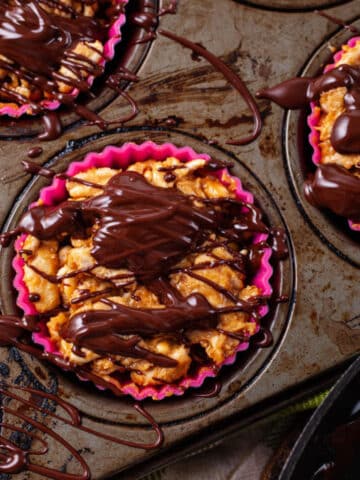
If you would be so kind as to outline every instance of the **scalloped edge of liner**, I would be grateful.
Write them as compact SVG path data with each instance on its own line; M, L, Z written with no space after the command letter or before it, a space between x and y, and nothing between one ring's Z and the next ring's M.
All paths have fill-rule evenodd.
M122 36L121 29L126 22L126 15L122 12L109 29L109 39L105 42L103 54L99 62L100 65L103 66L114 58L115 54L115 47L120 43ZM18 118L26 114L30 115L34 115L32 112L32 106L28 103L20 106L17 106L15 102L0 108L0 115L7 115L13 118ZM52 111L56 110L61 104L61 102L54 100L43 100L39 104L47 110ZM75 99L79 94L79 89L74 88L70 94ZM89 76L87 80L90 88L94 80L94 76ZM129 0L118 0L116 2L125 6Z
M211 156L204 154L198 154L188 146L179 148L169 142L161 145L148 141L140 145L133 143L126 143L122 147L108 146L100 153L90 153L81 161L71 163L66 172L69 176L73 176L94 167L115 167L124 168L133 163L151 158L159 161L172 156L184 162L200 158L209 161ZM150 397L154 400L160 400L173 395L180 396L190 387L200 387L206 378L214 377L218 374L210 367L200 367L195 375L186 377L177 384L169 384L160 388L148 387L140 388L132 382L121 385L117 381L116 385L122 393L130 395L137 400L142 400ZM21 256L17 254L14 258L12 264L16 274L13 284L18 292L17 305L27 314L37 314L36 307L28 300L29 292L23 280L24 274L23 268L25 263ZM272 291L270 281L273 271L270 261L272 253L271 249L267 247L262 258L260 267L253 279L253 283L261 289L264 295L271 295ZM66 187L66 181L56 178L51 185L42 189L39 198L46 206L65 200L67 194ZM240 179L230 174L226 168L213 172L223 184L227 183L226 177L229 176L235 180L237 186L236 193L237 197L248 203L254 203L254 198L252 194L243 189ZM43 346L46 351L60 355L56 347L47 336L46 324L42 323L40 332L33 334L34 342ZM244 342L238 345L236 352L225 360L220 366L234 364L238 352L247 350L250 342ZM17 252L21 249L27 235L23 234L15 241L15 248ZM258 234L254 239L254 243L258 243L267 239L268 234ZM261 319L270 310L266 304L259 308ZM78 375L81 380L85 379Z
M319 146L320 140L320 133L316 128L319 122L321 114L321 108L314 102L310 102L311 112L307 119L307 123L310 129L310 132L308 138L309 142L313 149L312 161L315 165L319 165L321 162L321 151ZM341 49L333 55L333 61L334 63L326 65L324 68L324 73L336 68L336 64L342 57L345 52L343 51L344 46L348 46L353 49L360 40L360 36L355 36L350 39L346 44L342 45ZM360 231L360 224L355 223L351 220L348 220L349 226L352 230L356 231Z

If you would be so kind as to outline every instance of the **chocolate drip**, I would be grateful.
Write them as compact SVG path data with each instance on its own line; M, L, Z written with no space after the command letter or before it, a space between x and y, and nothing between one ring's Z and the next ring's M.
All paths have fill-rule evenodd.
M170 0L168 5L163 7L160 11L158 15L159 17L164 15L167 14L176 14L177 12L178 1L176 0Z
M217 170L222 169L226 169L224 168L231 170L234 166L234 162L227 160L222 160L213 158L209 158L211 159L206 163L206 169Z
M168 172L164 175L164 180L168 183L170 183L176 180L176 175L174 173Z
M75 177L70 176L62 172L57 174L54 170L44 167L36 163L26 160L24 160L21 162L26 172L32 174L36 174L42 176L46 178L51 179L56 177L62 180L69 180L74 183L78 183L89 187L96 188L102 190L103 186L100 184L95 183L81 178Z
M131 357L144 357L162 367L174 367L177 363L170 359L158 355L152 359L150 353L137 346L140 339L137 335L145 336L158 333L171 333L197 327L209 328L217 324L217 314L241 311L251 312L266 299L258 298L251 302L239 301L233 307L213 308L202 295L198 294L191 295L185 299L165 281L159 280L155 282L161 284L152 289L160 296L166 294L167 306L163 309L152 309L132 308L113 302L108 299L102 299L103 303L111 307L111 310L97 310L80 312L72 317L62 332L63 337L73 342L80 347L84 347L99 353L125 354ZM118 335L134 335L127 340Z
M275 298L275 303L281 304L279 303L285 303L289 301L289 296L285 294L286 295L281 295Z
M350 25L346 23L341 19L332 15L327 14L326 12L315 10L316 14L325 18L329 20L333 23L337 25L341 26L345 29L348 30L353 33L358 34L360 33L360 30L353 25Z
M28 150L27 156L30 158L36 158L42 154L43 153L43 149L39 146L36 146Z
M45 168L38 164L28 160L24 160L21 162L25 171L26 172L32 174L37 174L46 178L51 179L56 175L56 172L50 169Z
M287 236L284 229L279 228L271 229L271 244L273 253L276 258L280 260L283 260L287 258L289 253L287 240Z
M272 101L285 108L294 109L304 108L311 102L317 101L322 93L341 87L347 87L347 92L344 99L346 111L337 118L331 133L331 142L335 150L342 154L360 153L360 143L359 139L360 125L360 68L344 64L314 78L306 77L290 79L271 88L262 90L257 93L257 97L270 99Z
M313 179L306 181L304 188L307 200L314 206L328 208L339 215L356 220L360 220L360 178L352 174L342 167L337 165L325 164L327 165L319 165Z
M213 398L219 395L223 386L221 381L217 379L215 380L211 380L204 385L199 389L198 389L192 393L193 398L194 397L207 398Z
M32 302L38 302L41 298L41 296L37 293L30 293L29 296L29 301Z
M233 145L245 145L250 143L256 139L260 135L262 127L262 121L260 112L256 103L242 79L220 59L206 49L200 44L192 42L186 38L182 37L163 29L159 29L158 33L169 38L187 48L191 49L195 54L204 58L217 70L222 73L225 78L240 94L252 112L254 120L254 126L252 134L240 140L229 141L226 143Z
M153 278L177 262L186 251L190 249L192 244L198 244L202 237L204 230L215 230L218 216L214 208L199 208L194 206L190 198L173 189L163 189L150 185L143 176L134 172L126 172L112 178L104 189L104 194L89 200L83 208L89 214L99 218L99 228L94 236L92 253L99 264L112 268L120 268L125 266L135 273L138 278Z
M83 367L74 365L60 356L42 350L41 348L31 344L31 333L39 330L39 322L49 316L49 311L47 315L25 316L21 318L14 316L0 316L0 346L14 346L24 352L28 353L37 358L48 362L67 371L71 370L74 371L83 377L92 381L97 385L110 389L116 395L121 395L121 393L114 384L107 381L88 370L86 366ZM163 356L148 351L139 347L136 351L136 358L144 358L157 364L158 362L165 367L173 367L177 365L173 360ZM136 341L133 338L129 343L130 347L135 348ZM82 353L77 351L74 353Z
M97 220L98 227L93 239L93 255L99 264L112 268L128 267L139 279L154 278L170 268L174 264L187 252L204 241L210 231L214 231L234 241L242 241L245 232L266 232L267 230L261 219L261 212L251 205L232 199L205 200L204 207L196 207L192 198L184 195L174 189L165 189L150 185L143 176L135 172L124 172L114 176L103 189L103 194L84 201L66 201L56 206L35 206L24 214L15 230L2 235L0 239L2 245L6 245L19 233L31 234L43 240L60 237L66 234L84 235L88 227ZM240 212L243 205L248 211L239 215L236 211ZM50 175L51 171L45 170L44 175Z
M57 112L48 112L42 116L42 120L44 131L38 135L38 139L44 141L49 141L54 140L60 137L62 133L62 125L59 117Z
M32 472L46 478L51 478L55 480L88 480L91 476L90 469L81 455L70 443L70 442L45 424L29 416L28 410L34 411L57 420L75 429L116 444L123 445L134 448L149 450L158 448L162 445L164 438L162 430L149 413L138 403L133 404L133 408L148 421L156 435L155 440L151 443L139 443L115 437L82 425L81 414L74 405L54 394L29 387L24 387L15 385L1 384L0 389L0 394L4 398L18 402L22 408L13 409L10 402L2 405L2 411L16 419L25 422L23 427L5 423L0 424L2 428L15 432L19 432L30 440L36 440L41 443L41 448L34 450L23 449L2 435L0 435L1 459L0 472L12 475L26 471ZM64 447L77 461L81 469L81 473L72 474L33 463L30 458L34 456L44 457L48 451L47 436ZM54 402L63 409L67 416L61 416L45 408L37 400L42 399ZM42 433L43 437L31 431L36 430ZM26 393L30 396L25 398Z
M265 348L271 346L273 343L273 336L270 330L269 329L262 326L259 331L252 339L252 344L260 348Z

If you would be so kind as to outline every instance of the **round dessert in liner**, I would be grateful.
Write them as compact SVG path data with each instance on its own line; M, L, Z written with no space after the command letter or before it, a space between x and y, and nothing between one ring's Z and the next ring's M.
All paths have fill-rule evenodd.
M0 115L19 117L25 114L33 115L43 110L56 110L62 103L69 104L83 91L87 91L91 86L95 78L102 74L105 63L114 58L116 45L121 41L121 28L126 20L124 9L129 0L116 0L84 2L76 0L55 0L50 3L41 0L37 3L9 6L8 9L14 9L14 14L5 11L7 16L4 25L4 37L0 42L3 46L2 50L9 53L1 59L0 70L0 83L2 92L0 102ZM19 30L19 37L14 39L13 32ZM8 29L9 38L6 38L6 29ZM34 30L34 25L38 25L37 31Z
M308 123L310 130L309 141L313 149L313 154L312 159L315 165L324 164L337 164L347 169L347 170L360 177L360 172L358 166L360 163L360 154L345 154L337 152L331 144L331 131L338 117L345 111L344 100L347 91L346 87L338 87L322 93L319 102L311 102L311 113L308 118ZM324 73L328 72L344 64L358 67L360 64L360 37L357 36L350 39L333 57L333 63L326 65L324 69ZM360 223L349 220L350 228L360 232Z
M80 367L123 393L140 400L149 397L159 400L172 395L182 395L189 387L200 387L206 378L216 376L222 366L234 363L237 353L248 349L250 338L259 331L262 317L268 312L267 300L272 292L270 280L273 271L270 263L271 249L266 243L268 231L259 208L255 206L252 194L244 190L239 179L231 175L225 166L205 154L198 154L188 147L179 148L169 143L160 145L147 141L140 145L128 143L121 147L109 146L100 153L90 153L82 161L71 163L66 173L55 176L50 186L41 190L39 199L24 215L35 228L22 231L15 242L16 254L13 263L16 273L14 285L18 292L17 304L26 315L37 315L39 331L33 334L33 340L48 352L62 357L81 379ZM30 223L21 220L19 225Z

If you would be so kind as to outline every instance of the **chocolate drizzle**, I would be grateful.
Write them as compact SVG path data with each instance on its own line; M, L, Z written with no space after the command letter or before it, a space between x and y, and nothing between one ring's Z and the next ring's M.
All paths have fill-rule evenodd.
M320 16L324 17L324 18L329 20L333 23L337 25L341 26L345 29L348 30L353 33L358 34L360 33L360 30L353 25L350 25L345 22L341 19L339 18L322 11L316 10L315 9L315 13Z
M221 381L218 379L210 379L210 380L199 389L198 389L192 393L193 398L194 397L205 398L213 398L218 396L223 386Z
M150 443L140 443L115 437L83 425L80 412L71 404L55 394L25 386L9 385L3 382L0 387L0 393L3 399L7 399L15 401L21 406L17 409L11 408L11 403L2 404L2 411L17 420L24 422L24 426L20 427L10 423L0 423L2 430L0 441L1 456L0 473L14 474L26 471L32 472L46 478L51 478L55 480L85 480L90 479L91 475L90 469L81 455L66 439L44 423L31 417L27 411L38 412L77 430L113 443L139 449L149 450L159 448L162 444L164 439L162 430L149 413L137 402L132 406L138 413L148 421L156 435L155 440ZM82 473L75 474L53 469L42 465L33 463L31 459L32 456L45 456L49 449L46 437L50 438L65 448L77 461ZM31 441L36 440L42 446L36 450L22 448L3 435L4 430L20 433ZM67 416L61 416L42 405L41 399L55 403L65 412ZM33 433L33 429L41 432L43 436Z
M30 148L27 154L28 157L31 158L36 158L42 154L43 152L43 151L42 147L36 146L31 148Z
M66 201L54 206L34 206L23 215L16 229L1 236L0 241L3 246L8 245L12 238L21 233L31 234L42 240L58 238L63 239L65 234L86 237L95 224L92 253L97 266L129 269L124 278L131 283L135 280L144 284L156 296L166 308L132 308L103 298L104 309L85 311L74 315L62 332L63 338L73 343L76 354L86 348L101 354L120 354L136 358L145 358L154 364L166 368L177 366L175 360L142 348L138 344L142 337L156 334L181 332L190 328L216 328L220 314L242 311L256 319L258 307L266 302L267 298L259 295L244 302L226 289L196 272L225 264L248 276L254 273L254 261L257 266L266 246L262 245L257 255L247 253L252 249L252 237L258 233L271 233L263 222L261 212L255 206L232 198L204 199L186 196L174 188L159 188L148 183L143 176L135 172L126 171L115 175L105 186L90 183L103 191L100 195L81 201ZM180 271L209 285L233 303L229 306L218 308L212 307L203 295L196 293L185 298L171 285L171 276ZM201 251L211 256L213 260L191 267L173 267L188 253ZM215 247L223 245L229 248L233 242L249 248L243 254L232 249L233 260L220 259L212 252ZM29 161L23 161L26 171L43 175L48 178L54 177L56 173ZM84 292L76 299L77 303L112 291L111 287L107 292ZM28 266L52 283L59 282L65 278L45 274L33 265ZM214 160L210 163L209 170L228 165ZM222 238L220 243L209 240L212 233ZM70 177L72 181L87 182L81 179ZM70 178L63 174L58 174L59 178ZM91 274L93 267L85 272ZM234 337L231 332L222 332ZM81 272L66 274L73 276Z
M256 139L260 135L262 127L262 120L260 112L256 103L242 79L220 59L198 43L195 43L185 38L163 29L159 29L158 33L169 38L187 48L191 49L193 53L204 58L217 70L222 73L224 77L241 95L251 111L254 119L254 124L253 131L250 135L238 140L233 140L226 142L231 145L245 145L250 143Z
M311 204L320 208L328 208L338 215L340 215L360 221L360 178L350 173L344 168L340 166L327 164L328 165L319 165L312 180L306 181L304 189L306 197Z

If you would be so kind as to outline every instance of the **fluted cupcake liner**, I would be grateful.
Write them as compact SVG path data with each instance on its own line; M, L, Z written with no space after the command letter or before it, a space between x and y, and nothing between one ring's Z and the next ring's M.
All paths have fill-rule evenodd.
M110 35L104 45L104 50L99 63L102 67L109 61L113 59L115 55L115 48L122 38L121 31L122 26L126 23L126 17L124 13L121 13L111 26L108 33ZM31 102L22 105L18 105L15 103L10 103L0 107L0 115L6 115L14 118L18 118L26 114L31 115L33 114ZM57 100L41 100L40 105L43 109L52 111L57 109L62 104ZM75 99L80 94L79 89L75 88L68 94ZM94 76L88 76L87 81L90 88L94 81ZM125 6L129 0L116 0L117 4Z
M315 165L319 165L321 163L321 159L320 138L320 134L316 127L318 127L321 115L321 110L316 102L311 102L311 112L307 119L310 130L309 138L309 142L313 149L312 161ZM345 52L343 45L342 49L335 53L333 57L333 63L326 65L324 69L324 73L330 71L336 67L336 63L340 61L342 57ZM355 44L360 41L360 35L352 38L347 42L346 46L353 48L357 45ZM351 229L356 231L360 231L360 224L349 220L349 225Z
M152 159L160 161L172 156L183 162L187 162L196 159L211 160L207 154L198 154L189 147L179 148L169 143L158 145L149 141L139 145L132 143L126 143L121 147L109 146L99 153L90 153L81 161L71 163L66 171L66 175L73 176L94 167L126 168L133 163ZM130 381L121 384L116 379L116 385L123 394L128 394L138 400L142 400L149 397L155 400L161 400L172 395L182 395L187 388L194 387L200 387L206 378L216 376L214 369L207 366L199 366L193 375L189 375L176 383L162 386L141 387ZM18 292L17 305L27 314L36 314L36 309L29 299L29 292L24 282L24 261L18 252L13 261L13 266L16 272L14 286ZM272 292L270 281L273 271L270 264L271 248L265 248L258 271L251 282L261 289L263 295L270 296ZM55 178L50 186L42 189L40 193L40 201L45 205L53 205L67 199L66 180ZM252 194L244 190L239 179L230 175L227 169L220 169L214 173L225 186L230 177L234 179L237 187L236 192L237 198L248 203L254 203L254 199ZM46 326L44 322L41 327L41 331L33 334L33 340L49 352L61 355L53 341L49 338ZM250 343L246 341L239 344L234 354L225 359L221 366L234 364L238 352L245 351ZM17 252L21 249L26 238L26 234L22 234L16 241L15 248ZM254 239L254 243L259 243L267 240L268 234L258 234ZM261 318L268 312L268 305L260 306L258 312Z

